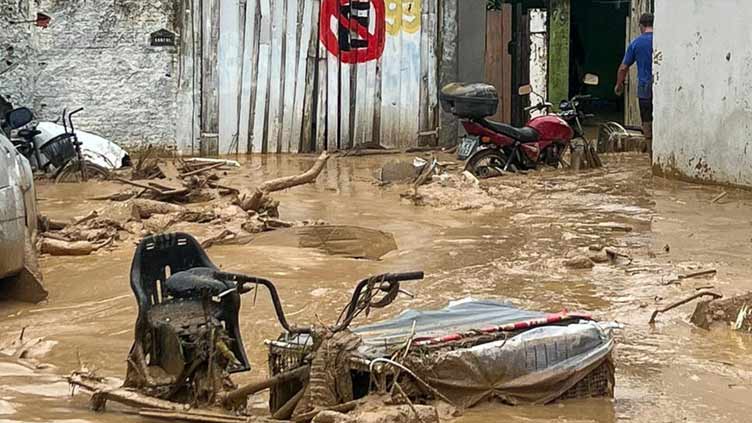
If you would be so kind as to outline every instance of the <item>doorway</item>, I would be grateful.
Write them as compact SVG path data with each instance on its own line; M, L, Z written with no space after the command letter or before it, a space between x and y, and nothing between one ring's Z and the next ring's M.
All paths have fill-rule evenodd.
M607 2L600 0L578 0L571 3L571 29L569 95L590 94L598 99L592 103L592 113L596 114L600 120L624 123L624 98L614 93L617 69L623 58L627 43L627 19L630 15L631 0L612 0ZM581 82L586 73L598 74L600 81L599 86L586 86Z

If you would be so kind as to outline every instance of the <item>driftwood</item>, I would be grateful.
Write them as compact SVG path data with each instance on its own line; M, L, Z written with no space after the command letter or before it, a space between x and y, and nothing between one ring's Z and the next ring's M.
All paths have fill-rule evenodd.
M330 156L324 151L309 170L301 174L273 179L262 183L253 192L245 191L241 191L236 202L244 211L260 211L263 209L276 209L276 206L267 194L274 192L314 182L323 169Z
M133 199L132 203L135 215L137 213L139 218L146 219L156 214L166 214L178 212L182 212L186 210L184 207L166 202L144 199Z
M690 296L675 302L667 306L660 309L656 309L652 314L650 319L649 324L654 324L656 318L659 313L663 313L685 304L695 299L706 296L710 296L716 299L722 298L722 295L711 291L700 291Z
M295 369L278 374L270 378L264 380L251 383L237 389L229 393L223 400L224 404L228 405L240 403L244 403L249 396L282 383L287 383L294 380L306 380L310 371L310 366L302 366Z
M180 177L187 177L200 174L204 172L212 170L217 169L225 165L224 163L216 163L194 170L190 171L180 174Z
M274 179L262 183L257 189L265 193L269 193L282 190L296 186L311 183L316 179L323 169L330 156L324 151L317 159L313 166L307 171L302 174Z
M208 423L229 423L259 421L266 421L266 419L254 419L226 414L195 411L173 411L157 409L143 409L139 411L139 415L146 417L165 419L172 421L201 422Z
M103 380L89 375L78 372L75 372L67 378L70 384L92 392L92 405L95 410L103 410L108 400L114 401L131 407L179 411L187 409L187 405L159 399L148 396L127 388L115 388L103 382Z
M40 249L41 253L57 256L77 256L88 255L95 251L108 245L113 241L112 239L98 243L94 243L87 241L76 241L72 242L42 236Z
M677 277L681 280L687 279L704 276L710 275L714 275L718 272L717 271L716 269L708 269L710 270L705 270L691 273L684 275L680 275Z

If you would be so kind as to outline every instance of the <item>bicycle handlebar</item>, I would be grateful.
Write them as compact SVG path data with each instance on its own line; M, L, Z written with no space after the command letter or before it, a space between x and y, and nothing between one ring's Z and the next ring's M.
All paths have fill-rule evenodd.
M393 273L389 273L374 277L376 279L383 279L384 281L395 282L409 281L416 280L420 280L424 279L424 272L420 271L415 272Z
M279 295L273 282L262 278L240 274L219 271L214 274L215 278L219 280L236 282L238 293L243 294L251 291L251 288L243 286L248 283L265 286L269 292L278 320L285 330L292 334L307 333L312 333L312 328L308 326L300 327L293 327L287 320L281 302ZM381 282L398 283L404 281L419 280L424 278L424 272L418 272L390 273L369 277L360 281L355 289L344 321L331 329L335 332L340 330L348 325L354 316L360 295L364 288L374 281ZM381 290L386 290L382 286Z

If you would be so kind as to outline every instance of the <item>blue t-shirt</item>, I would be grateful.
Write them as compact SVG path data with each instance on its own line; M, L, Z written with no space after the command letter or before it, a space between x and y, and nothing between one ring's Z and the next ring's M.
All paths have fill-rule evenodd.
M632 42L627 49L623 60L623 64L629 66L637 62L638 74L638 98L652 98L652 86L653 80L652 67L653 45L653 33L649 32L641 35Z

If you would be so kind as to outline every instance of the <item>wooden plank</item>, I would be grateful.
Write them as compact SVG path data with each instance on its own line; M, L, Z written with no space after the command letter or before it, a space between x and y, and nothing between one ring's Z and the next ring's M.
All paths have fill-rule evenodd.
M327 111L326 115L327 119L327 151L336 151L339 147L339 58L331 54L327 54Z
M502 74L501 85L501 89L504 94L501 98L503 99L501 103L503 113L501 122L511 123L512 115L512 97L518 94L517 87L513 86L512 70L513 64L513 57L509 53L508 48L504 48L506 53L502 57L502 65L501 70ZM502 25L502 45L507 46L512 42L513 38L512 32L513 26L513 12L511 4L503 4L501 9L502 15L501 19Z
M351 68L350 64L340 62L340 73L339 96L340 101L339 110L339 125L340 129L339 144L339 149L350 149L352 145L351 141L350 132L351 128L350 123L350 101L351 103L350 90L351 78L350 76Z
M429 34L435 30L429 26L429 16L430 11L429 0L426 0L421 15L420 48L420 80L419 84L420 92L419 101L420 99L419 118L419 131L424 132L430 131L430 125L428 117L428 112L430 100L428 96L429 51ZM424 137L418 137L418 145L427 145L429 140Z
M219 111L218 88L217 45L219 38L219 0L206 0L201 2L202 8L202 82L201 86L202 94L201 117L201 155L218 155L218 146L216 136L218 132L218 115Z
M251 149L250 145L251 117L251 109L253 98L253 87L256 75L256 65L254 59L254 54L257 49L258 41L256 30L257 0L248 0L246 4L244 29L242 65L241 92L238 134L238 154L245 154Z
M371 128L370 141L374 146L378 145L382 145L382 132L381 115L383 106L382 103L382 79L383 59L379 58L375 67L374 77L372 86L374 91L373 101L372 105L373 109L373 124Z
M285 48L283 68L284 86L282 104L283 102L283 114L280 145L280 152L290 152L294 143L296 145L298 144L292 140L294 114L296 97L295 98L298 63L298 53L300 48L297 42L298 22L298 0L284 0L287 6L286 11ZM299 150L296 146L295 151Z
M193 113L192 126L193 130L191 150L190 155L197 155L200 153L201 125L202 83L203 77L201 68L202 36L202 2L198 0L192 0L192 20L191 31L193 34L193 56L194 70L193 75L194 79L193 86Z
M508 123L510 122L510 94L509 87L504 84L505 73L503 65L504 63L504 56L509 56L508 51L504 43L503 30L506 26L503 20L503 15L501 10L488 10L486 16L486 29L485 68L485 81L495 87L499 96L499 107L496 114L491 118L498 121Z
M550 12L549 29L549 76L548 80L549 88L548 93L550 102L557 106L563 100L568 99L569 91L570 30L571 12L571 5L570 0L551 0L549 8Z
M430 124L430 130L438 131L438 109L439 105L438 94L438 58L436 52L438 45L438 39L437 35L442 33L438 26L437 12L438 6L438 0L428 0L429 5L428 22L428 28L427 30L429 35L428 46L429 51L428 78L427 82L428 86L428 94L429 104L427 120ZM433 145L438 145L438 133L435 134Z
M253 131L251 135L252 152L259 153L264 151L265 144L264 139L268 96L269 82L269 63L271 59L271 17L270 0L259 0L260 21L258 63L255 106L254 111L254 120Z
M401 94L402 40L402 2L391 2L396 7L392 10L387 6L387 18L393 20L391 24L387 21L387 32L384 52L381 62L381 100L380 123L380 142L382 146L393 148L399 148L399 134Z
M330 55L324 45L319 40L318 63L317 69L318 91L318 98L316 112L316 151L319 152L326 150L327 138L327 125L328 121L327 117L328 111L328 58ZM319 30L320 32L325 22L319 22Z
M196 1L190 1L184 10L180 10L180 16L182 32L179 37L180 43L178 64L179 68L178 90L176 99L177 109L176 141L178 154L193 154L193 142L197 134L194 128L194 124L196 113L194 99L194 95L196 91L195 78L196 71L194 65L195 52L194 48L197 31L193 31Z
M283 109L282 105L284 85L283 70L283 59L282 55L284 47L285 23L285 0L272 0L271 48L269 100L267 143L267 153L276 153L280 151L280 139L283 115Z
M305 100L302 128L302 142L301 151L306 152L311 152L316 150L316 137L315 130L316 110L318 98L318 89L317 76L318 62L319 40L319 18L320 0L312 0L311 23L311 33L306 68L306 77Z
M239 85L241 74L241 44L240 19L239 15L240 7L239 0L222 0L219 4L220 21L218 53L219 83L219 154L236 154L238 150L238 101L240 89Z
M303 10L300 28L300 36L298 61L296 73L296 83L294 99L294 109L292 123L292 130L290 151L294 153L301 151L310 151L303 143L303 138L302 133L306 119L304 117L304 106L311 104L308 97L312 97L312 92L313 82L309 77L311 73L310 67L311 61L310 57L312 33L318 38L318 32L313 28L317 28L318 19L314 21L314 10L318 4L318 2L306 0L301 0ZM310 114L306 120L310 124Z
M420 62L422 1L403 2L402 7L401 42L400 53L400 99L398 109L399 122L395 132L397 137L396 144L399 148L406 148L416 146L419 128L421 66Z
M378 144L374 137L374 114L377 107L380 109L380 79L377 83L377 61L369 61L360 69L365 70L364 81L365 89L360 88L358 92L365 92L365 97L361 104L364 105L364 112L361 120L363 127L363 135L361 144L371 146ZM377 86L379 89L379 98L376 97Z
M356 64L352 66L351 77L355 79L351 85L351 135L353 139L352 143L352 147L368 145L371 142L370 137L373 121L373 85L369 85L369 81L373 81L373 75L375 71L375 61L373 60L363 63L363 56L366 54L361 50L357 50L356 57ZM371 26L375 27L377 18L372 4L367 10L360 10L360 8L351 8L351 13L355 16L363 18L367 17L369 24L369 31Z

